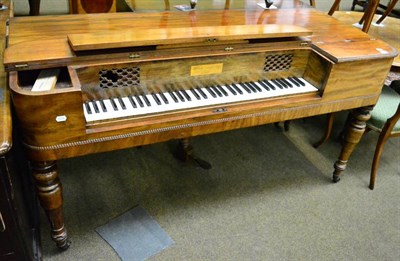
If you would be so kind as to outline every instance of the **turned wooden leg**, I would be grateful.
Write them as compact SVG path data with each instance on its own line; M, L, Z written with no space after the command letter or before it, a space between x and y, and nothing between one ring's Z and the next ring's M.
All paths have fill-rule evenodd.
M180 140L178 145L174 153L175 157L180 160L187 163L194 163L198 166L204 169L210 169L212 168L211 164L206 161L199 158L193 155L193 148L190 144L190 140L187 138L185 138Z
M374 106L365 107L356 109L351 112L351 119L350 124L348 124L341 152L339 158L334 165L333 182L339 182L341 173L345 170L349 158L354 149L360 140L365 130L366 126L366 122L371 117L370 112Z
M187 138L179 140L179 143L177 149L176 147L175 155L178 159L184 162L188 162L191 160L192 156L193 149L188 138Z
M51 229L51 236L53 240L60 249L64 250L68 248L70 244L67 236L67 232L64 226L63 207L62 185L59 179L57 166L55 160L50 162L31 162L31 165L36 186L38 196L40 203L46 214L50 223Z

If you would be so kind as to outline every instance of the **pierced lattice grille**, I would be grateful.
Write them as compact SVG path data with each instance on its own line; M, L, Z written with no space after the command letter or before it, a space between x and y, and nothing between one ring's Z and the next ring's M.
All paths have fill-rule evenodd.
M292 62L293 58L293 54L277 54L275 55L267 55L266 58L264 66L264 71L280 71L289 70L291 67Z
M104 69L99 71L99 85L101 88L124 87L139 85L140 81L140 68L136 67L131 67L129 68L124 68Z

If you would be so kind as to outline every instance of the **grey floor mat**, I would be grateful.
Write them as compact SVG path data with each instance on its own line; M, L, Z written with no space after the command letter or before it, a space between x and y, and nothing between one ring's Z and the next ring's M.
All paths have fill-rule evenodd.
M138 206L133 209L114 219L102 226L97 228L96 230L104 240L106 240L117 253L122 260L144 260L173 244L174 242L159 225L142 207Z

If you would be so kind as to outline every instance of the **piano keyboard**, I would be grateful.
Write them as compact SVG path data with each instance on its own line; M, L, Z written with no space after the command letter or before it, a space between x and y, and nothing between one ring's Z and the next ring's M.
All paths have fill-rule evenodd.
M98 100L88 101L83 104L83 108L86 122L92 122L96 121L151 114L194 108L246 101L289 95L314 92L319 90L301 78L290 77L285 79L265 80L254 82L235 83L228 85L217 85L205 87L199 87L186 90L169 89L163 92L129 96Z

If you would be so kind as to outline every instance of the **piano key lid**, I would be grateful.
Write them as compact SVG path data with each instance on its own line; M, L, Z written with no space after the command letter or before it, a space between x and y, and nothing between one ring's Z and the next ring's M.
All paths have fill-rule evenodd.
M145 46L152 46L193 43L197 43L201 42L205 43L218 41L246 40L263 39L275 39L291 37L302 37L312 35L312 31L308 29L299 26L282 24L259 24L255 25L241 25L219 26L186 27L178 28L161 28L145 29L125 30L123 31L115 30L87 33L68 34L68 40L69 44L73 51L86 51L106 49Z

